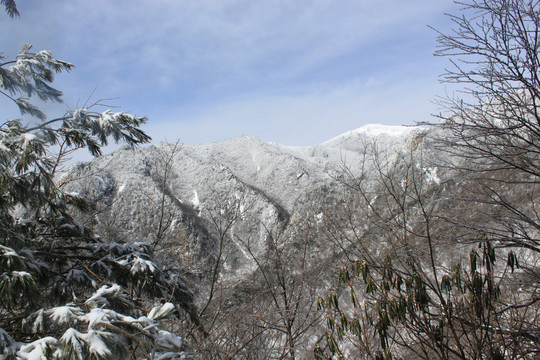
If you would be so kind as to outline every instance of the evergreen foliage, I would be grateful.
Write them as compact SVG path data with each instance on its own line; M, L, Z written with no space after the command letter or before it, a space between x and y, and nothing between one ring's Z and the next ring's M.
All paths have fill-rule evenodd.
M339 281L350 293L346 301L340 300L338 294L332 293L318 300L318 307L326 311L328 331L319 341L315 351L315 359L347 358L347 343L354 344L366 359L393 359L406 355L421 359L502 359L507 358L534 359L538 354L538 341L536 333L536 312L530 306L513 303L508 286L504 286L507 273L513 273L519 266L513 253L509 253L505 268L496 265L496 252L489 241L483 240L477 249L471 250L468 263L456 262L451 269L439 271L439 282L435 283L432 276L419 268L421 264L409 258L405 265L401 261L396 267L391 256L386 256L380 267L367 261L356 261L339 271Z
M76 211L91 211L93 205L75 193L66 193L54 183L54 178L64 155L74 150L85 148L93 155L100 155L102 147L112 140L133 146L146 143L151 139L138 127L147 119L122 112L96 112L89 108L76 109L52 120L30 101L37 98L43 101L61 102L62 93L51 86L56 73L69 71L74 66L66 61L55 59L50 51L31 52L32 46L25 43L14 60L3 57L0 66L0 93L13 101L25 118L8 121L0 125L0 359L77 359L122 358L171 359L182 357L182 338L163 328L163 320L173 318L185 310L195 319L193 295L183 282L177 268L161 268L153 259L148 244L123 242L112 239L104 239L74 218ZM15 1L2 1L10 17L18 16Z
M0 3L1 5L2 3L5 7L5 10L9 16L13 18L14 17L20 16L20 15L17 9L16 4L14 0L1 0Z

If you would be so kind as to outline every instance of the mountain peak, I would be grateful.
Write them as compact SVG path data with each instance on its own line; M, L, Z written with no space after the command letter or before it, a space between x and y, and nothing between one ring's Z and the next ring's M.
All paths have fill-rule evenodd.
M416 126L392 125L372 124L368 124L359 128L346 132L335 137L327 141L323 142L323 144L328 145L342 142L362 135L372 137L378 137L382 136L393 137L403 137L408 136L411 132L419 130L423 128Z

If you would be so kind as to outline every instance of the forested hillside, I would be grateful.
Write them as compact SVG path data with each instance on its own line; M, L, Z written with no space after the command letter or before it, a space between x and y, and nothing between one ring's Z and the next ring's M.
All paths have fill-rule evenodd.
M139 127L148 119L122 112L96 111L100 102L49 119L33 100L61 102L62 93L51 86L56 73L69 71L74 65L25 44L14 59L4 58L0 68L1 93L32 120L10 120L0 126L0 359L392 359L537 359L540 355L540 305L538 264L540 248L539 196L540 158L539 70L540 2L520 0L474 0L463 3L462 13L449 16L455 26L452 34L439 33L436 55L450 58L442 79L459 91L437 99L443 111L430 122L408 126L367 125L314 146L294 147L265 142L248 135L210 144L163 143L142 147L151 140ZM63 167L66 157L84 148L97 158ZM101 150L112 140L127 146L103 157ZM15 1L1 0L9 17L19 17Z

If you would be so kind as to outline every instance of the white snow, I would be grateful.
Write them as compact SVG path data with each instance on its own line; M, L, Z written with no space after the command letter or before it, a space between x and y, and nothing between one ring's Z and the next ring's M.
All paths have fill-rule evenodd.
M20 257L16 252L14 249L1 245L0 246L0 251L2 251L2 256L9 257Z
M192 208L198 216L206 220L209 215L225 214L233 209L239 212L240 220L256 216L261 225L248 225L249 220L235 222L234 234L243 239L252 238L252 243L258 255L264 251L268 230L263 228L277 223L278 216L294 216L298 210L308 206L307 201L318 201L310 194L334 188L336 176L343 174L344 164L351 168L350 174L356 176L363 171L369 174L374 165L374 160L369 158L370 144L375 143L382 159L391 162L398 153L404 151L419 127L368 125L348 132L315 146L295 147L266 143L252 136L243 136L214 143L198 145L183 144L177 158L182 160L171 162L169 184L175 200ZM148 203L148 197L162 194L161 190L151 180L146 170L163 156L163 151L169 151L168 145L164 143L136 151L119 150L111 158L94 160L92 167L108 169L115 184L121 184L119 191L130 192L129 203L124 196L113 205L120 221L127 221L135 227L130 231L137 232L142 226L143 220L153 215L153 208L143 205ZM233 240L238 250L224 266L236 274L254 271L250 255L241 242ZM133 272L149 270L144 260L125 257L119 263L132 268ZM182 207L171 203L170 214L183 213ZM176 215L181 228L186 220ZM183 249L181 253L195 254L197 252ZM322 216L312 221L325 221ZM71 187L76 190L76 183ZM194 215L186 214L186 218Z
M83 335L82 337L89 347L90 353L98 355L102 357L110 355L111 351L110 351L100 335L94 331L89 331L88 334Z
M44 330L44 310L42 309L38 311L36 317L32 326L32 330L35 334Z
M440 184L440 178L439 178L437 173L438 169L436 167L434 168L429 167L429 168L424 169L424 170L428 184L430 184L434 183L438 185Z
M37 137L35 134L31 133L24 133L20 136L23 138L23 143L25 146L36 139Z
M48 311L48 313L51 319L61 325L70 323L75 317L82 315L81 309L75 307L67 306L61 306L59 307L55 307Z
M106 298L107 295L116 295L120 293L120 287L118 284L114 284L111 286L105 285L98 289L85 303L88 305L96 305L106 303L108 303L108 300Z
M413 131L417 130L422 128L414 126L398 126L375 124L368 124L354 130L349 131L339 135L327 141L322 143L322 145L331 144L355 137L359 135L365 135L371 137L389 136L392 137L401 137L409 135Z
M25 278L29 278L33 277L30 274L30 273L23 271L12 271L11 274L12 278L16 278L21 280Z
M83 319L87 321L88 323L88 329L91 329L103 322L107 322L109 318L109 312L104 310L100 308L93 308L89 313L85 315Z
M140 272L143 273L147 271L147 268L152 274L155 270L155 265L152 261L146 260L136 255L135 254L132 263L131 272L132 274L136 274Z
M170 332L164 330L160 330L157 337L158 344L164 347L164 348L173 350L174 349L178 349L182 347L183 343L182 338Z
M200 202L198 194L196 190L193 190L193 196L191 200L192 205L196 208L198 208L200 206Z
M64 334L60 340L65 344L70 344L75 350L80 357L83 354L82 349L82 342L86 343L88 347L90 353L97 355L101 357L107 356L111 354L110 350L105 343L101 335L106 335L109 333L99 333L93 330L91 330L85 334L78 331L70 327Z
M172 303L168 302L160 306L157 306L153 308L152 309L148 315L148 319L149 318L153 320L157 320L166 317L175 310L175 306Z
M114 119L112 118L115 116L109 108L108 110L107 110L100 114L99 121L100 126L101 126L106 129L110 127L111 123Z
M81 360L83 353L82 346L80 338L82 334L78 331L72 328L68 328L64 333L60 340L63 343L67 345L68 344L73 348Z
M46 353L49 345L53 345L57 343L57 339L53 337L45 337L35 341L31 343L22 345L20 349L17 353L17 356L23 359L30 360L47 360L48 358Z

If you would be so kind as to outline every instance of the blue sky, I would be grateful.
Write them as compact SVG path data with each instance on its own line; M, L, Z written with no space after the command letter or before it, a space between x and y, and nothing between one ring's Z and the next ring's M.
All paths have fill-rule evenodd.
M436 95L444 94L445 86L438 83L438 76L448 64L448 59L434 57L436 34L427 24L447 32L450 25L445 12L455 13L457 8L450 0L167 0L139 0L18 0L21 18L13 20L3 15L0 24L3 54L14 56L22 42L33 43L35 50L48 49L58 58L74 63L76 67L70 74L58 76L54 85L65 93L65 104L50 107L51 114L84 103L96 88L92 99L119 98L107 102L131 113L150 117L145 129L156 142L164 140L194 144L217 141L244 134L253 134L264 140L290 145L309 145L321 142L368 123L407 124L430 119L430 114L440 111L432 102ZM16 111L3 104L5 118L17 116Z

